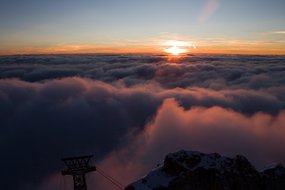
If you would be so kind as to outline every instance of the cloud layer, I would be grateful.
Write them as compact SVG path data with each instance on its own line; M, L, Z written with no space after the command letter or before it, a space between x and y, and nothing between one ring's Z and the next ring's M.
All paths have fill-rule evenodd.
M20 78L21 80L34 82L52 79L77 76L99 80L109 83L113 83L122 82L129 86L151 82L155 82L166 88L173 88L178 87L185 88L194 86L199 87L215 89L234 88L243 88L252 89L264 88L283 85L285 81L284 68L284 64L285 56L273 56L219 55L203 55L187 56L180 59L167 59L167 57L160 55L123 55L119 56L109 55L91 55L40 55L36 56L32 55L14 56L0 57L0 78Z
M40 55L36 56L12 56L0 57L0 131L0 148L3 155L0 159L0 178L5 179L1 184L0 189L58 189L59 172L62 167L59 158L66 156L95 153L97 164L125 183L138 177L158 163L166 153L182 148L211 152L216 151L227 155L244 154L258 167L273 162L285 162L285 158L280 146L284 143L284 133L285 85L285 56L275 56L191 55L180 59L171 59L158 55ZM91 185L108 189L101 177L95 174L95 179L91 176ZM118 175L124 169L125 176Z
M251 116L246 116L235 111L218 107L204 108L200 107L196 107L186 110L174 99L166 99L158 111L153 121L148 124L142 133L138 135L126 146L109 154L99 165L120 181L127 184L145 174L151 168L162 162L162 158L169 152L174 152L181 149L200 150L204 152L218 152L232 157L240 153L246 156L260 169L265 164L269 164L273 162L285 161L285 154L283 150L283 145L285 142L285 130L284 126L285 118L285 110L276 116L262 113L257 113ZM94 187L101 188L111 189L111 186L106 188L106 184L95 177Z

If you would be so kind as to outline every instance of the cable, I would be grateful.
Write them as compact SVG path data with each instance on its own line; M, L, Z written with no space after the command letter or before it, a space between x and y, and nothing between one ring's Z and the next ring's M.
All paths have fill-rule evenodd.
M125 185L124 185L117 180L112 177L105 172L101 169L97 167L97 171L98 170L102 173L107 176L118 184L123 187L125 187Z
M125 189L120 185L111 179L109 177L98 171L101 175L107 179L114 185L120 189L123 190Z
M107 174L102 170L100 168L96 167L96 169L98 172L100 174L107 179L112 183L118 188L122 190L126 189L124 188L125 186L115 179Z
M124 189L124 185L119 182L107 174L103 171L99 169L100 170L97 170L99 174L100 174L107 179L117 187L118 187L118 188L123 190Z
M101 169L99 167L100 172L103 173L104 173L104 175L108 176L108 177L120 185L120 186L125 187L125 185L121 183L117 180L109 175Z

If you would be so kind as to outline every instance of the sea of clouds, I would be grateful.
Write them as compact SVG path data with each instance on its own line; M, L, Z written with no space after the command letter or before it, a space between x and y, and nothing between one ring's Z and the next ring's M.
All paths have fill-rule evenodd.
M179 59L160 55L86 55L21 55L0 57L0 173L0 189L17 190L35 190L61 189L72 187L70 178L65 179L59 174L63 167L60 158L67 156L75 156L83 154L95 154L94 164L126 185L144 174L161 162L166 154L182 149L209 152L218 152L227 156L243 154L259 169L274 162L285 163L285 56L223 55L209 55L203 54L186 56ZM96 173L88 175L87 179L91 188L116 189Z

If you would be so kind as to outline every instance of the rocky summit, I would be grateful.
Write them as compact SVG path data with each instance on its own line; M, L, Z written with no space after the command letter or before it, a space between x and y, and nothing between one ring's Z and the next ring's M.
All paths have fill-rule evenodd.
M246 157L239 155L233 158L222 156L217 153L207 154L195 151L185 151L183 150L178 152L169 154L164 158L164 163L153 170L143 178L129 185L125 190L285 190L285 168L280 164L269 168L261 172L257 171L253 165L248 161Z

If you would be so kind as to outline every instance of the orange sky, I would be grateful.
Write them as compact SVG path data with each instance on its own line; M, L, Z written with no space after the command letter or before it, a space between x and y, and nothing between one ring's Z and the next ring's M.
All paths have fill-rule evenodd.
M138 43L129 43L113 44L115 45L109 44L98 45L92 44L59 44L54 46L48 47L27 47L11 49L0 49L0 55L28 54L66 54L101 53L147 53L164 54L167 47L163 45L163 41L153 43L147 42L146 44ZM227 40L213 41L206 40L204 41L191 41L191 43L195 44L195 48L190 47L186 47L187 53L206 53L229 54L274 54L285 55L285 42L282 41L278 43L267 42L257 41L249 41L233 40L225 41Z

